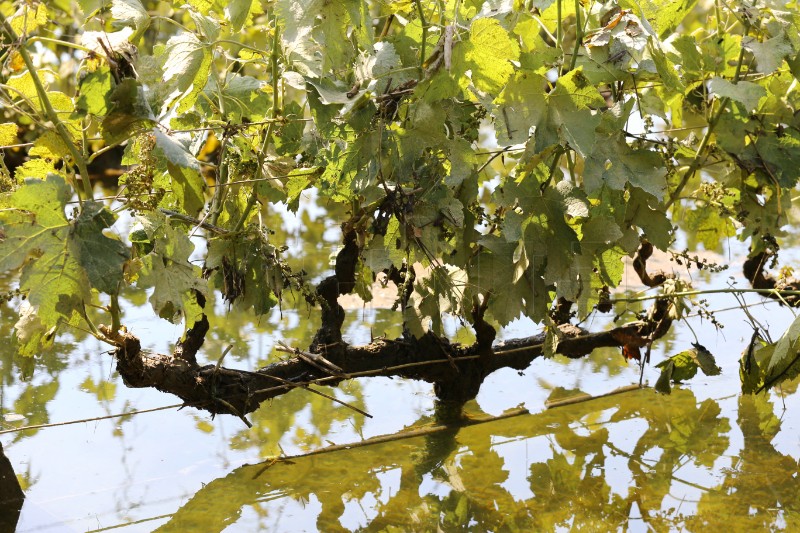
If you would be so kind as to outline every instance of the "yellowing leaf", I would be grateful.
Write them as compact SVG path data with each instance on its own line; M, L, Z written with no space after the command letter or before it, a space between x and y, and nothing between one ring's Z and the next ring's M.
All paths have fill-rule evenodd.
M58 174L54 166L54 161L36 158L26 162L15 170L15 177L18 182L21 182L28 178L45 179L48 174Z
M519 59L520 51L518 43L500 24L497 20L490 18L480 18L473 23L470 30L470 36L465 57L472 69L472 80L477 89L492 94L497 94L508 81L515 70L512 62Z
M2 123L0 126L0 146L6 146L18 143L17 142L17 125L14 123Z
M11 27L18 35L23 36L28 35L47 23L48 19L47 6L43 3L38 3L35 9L25 4L14 14L10 21Z
M60 136L55 131L47 131L40 136L35 142L29 153L33 157L41 157L46 159L57 160L61 159L65 156L69 155L69 151Z
M25 68L25 64L24 60L22 56L18 51L15 50L11 52L11 56L9 61L9 65L10 69L14 72L18 72Z
M31 73L27 71L23 72L23 73L9 77L6 83L12 90L10 94L12 98L16 99L20 97L30 100L33 105L38 109L39 103L36 90Z

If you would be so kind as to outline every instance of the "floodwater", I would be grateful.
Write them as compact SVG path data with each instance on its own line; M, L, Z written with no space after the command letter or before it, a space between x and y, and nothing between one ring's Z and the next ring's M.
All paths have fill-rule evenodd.
M106 346L76 330L60 340L56 349L32 360L19 360L8 342L0 343L0 440L27 494L17 531L389 531L707 530L745 531L800 528L800 451L797 382L785 384L782 390L754 397L739 395L738 360L752 333L743 313L737 309L716 314L725 327L720 332L700 317L689 318L692 331L716 357L723 374L711 378L700 374L665 397L647 388L548 410L544 401L584 393L598 395L639 381L639 366L625 361L618 350L600 350L581 360L537 360L526 372L499 371L486 381L477 400L466 405L471 424L462 428L435 426L435 398L429 384L377 378L349 382L327 392L374 415L371 419L305 390L294 390L251 414L252 430L235 417L212 417L190 408L137 412L173 405L179 400L154 390L127 389L116 374ZM256 322L217 303L202 357L215 362L229 344L225 365L253 370L276 359L276 341L305 347L317 326L316 313L287 304ZM277 239L290 244L295 266L305 265L310 272L322 272L339 239L338 229L322 208L306 205L299 219L270 218ZM151 349L165 352L180 337L182 327L153 318L144 294L126 294L124 323ZM368 343L371 335L399 335L398 318L380 299L365 306L350 305L345 335L352 343ZM749 311L778 337L793 319L791 311L748 294ZM671 334L654 346L653 363L687 348L696 340L688 326L676 323ZM692 273L698 286L725 287L731 275L741 280L741 265L732 264L730 270L716 275ZM0 336L9 339L16 309L0 305ZM504 339L534 333L535 326L520 320L501 332ZM725 294L708 296L710 309L735 307L735 298ZM472 334L455 322L447 324L451 335L468 343ZM78 421L90 421L14 432L27 425ZM607 327L609 317L595 317L583 325L593 329ZM659 370L648 365L644 380L655 384ZM394 435L388 442L359 444L378 435ZM637 290L631 270L628 289Z

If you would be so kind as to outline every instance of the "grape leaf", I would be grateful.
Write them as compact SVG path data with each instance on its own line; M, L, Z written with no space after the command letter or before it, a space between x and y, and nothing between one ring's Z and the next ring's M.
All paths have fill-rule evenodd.
M80 94L76 103L76 109L84 113L100 116L105 116L111 106L110 96L112 91L112 80L110 68L106 66L101 66L93 72L88 73L80 82Z
M184 308L184 300L190 292L196 290L204 294L208 293L207 283L202 277L201 269L188 261L194 249L194 245L183 230L173 227L168 218L159 212L155 211L139 217L131 233L143 230L147 235L152 251L139 259L141 268L138 274L137 286L154 288L150 301L153 308L159 316L175 323L179 319Z
M620 5L626 8L634 8L637 13L651 25L660 38L664 38L678 27L681 22L693 8L697 0L623 0Z
M761 98L767 96L767 92L765 88L753 82L741 81L735 84L719 77L713 77L709 83L709 88L711 92L720 97L727 97L737 101L743 104L748 112L756 109Z
M175 82L178 90L180 102L177 109L178 113L186 111L193 107L198 95L204 88L208 82L212 56L209 45L202 43L194 33L183 32L167 40L163 78L165 82Z
M123 279L123 267L130 256L129 250L121 241L110 238L103 234L104 230L111 227L115 219L114 215L105 208L101 202L89 202L83 204L83 209L75 222L72 242L79 262L86 272L92 287L109 294L114 294L118 292L119 286Z
M232 0L225 3L225 14L231 24L231 30L234 32L238 32L245 23L250 12L254 0Z
M753 37L744 37L741 42L743 48L752 52L756 60L758 71L762 73L768 74L773 72L779 68L784 58L793 53L793 49L791 44L783 33L760 43Z
M17 142L17 125L14 123L2 123L0 126L0 146L4 146L14 144Z
M90 285L86 272L78 259L77 244L71 234L71 225L64 213L65 207L73 192L60 175L50 175L46 180L29 179L10 197L13 208L0 211L0 272L9 272L21 268L20 289L28 292L28 301L36 308L36 312L44 328L54 327L62 320L71 320L75 311L82 311L83 302L88 301Z
M51 346L55 337L53 328L49 332L39 318L36 308L26 299L20 305L18 321L14 324L14 330L16 337L19 354L26 357L31 357L41 352L42 349Z
M472 71L472 81L477 89L492 94L498 94L514 72L512 61L518 61L520 53L519 45L500 24L498 20L491 18L479 18L472 23L469 40L465 45L465 58Z
M792 379L800 375L800 316L798 316L775 344L768 358L759 364L764 373L763 381L765 388L771 388L786 380Z
M137 34L142 34L149 24L150 18L146 10L139 0L112 0L111 5L111 14L113 19L117 22L123 25L133 25L137 30Z
M621 133L597 142L595 149L587 159L584 176L585 191L590 194L605 186L620 190L629 184L639 187L659 199L663 198L666 188L665 172L661 156L656 152L645 149L633 149L625 141Z

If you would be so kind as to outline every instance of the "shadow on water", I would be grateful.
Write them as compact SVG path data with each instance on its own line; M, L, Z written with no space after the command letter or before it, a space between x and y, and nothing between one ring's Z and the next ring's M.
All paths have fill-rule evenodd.
M737 458L723 455L730 447L731 423L715 400L698 401L691 391L678 388L669 398L644 390L534 414L527 414L422 436L241 467L199 489L158 531L221 531L230 526L293 529L292 515L302 512L321 531L382 531L394 525L405 530L552 530L559 527L595 530L625 529L639 519L655 531L682 529L699 530L723 526L737 530L769 529L794 524L799 510L798 461L777 451L770 442L782 425L775 415L767 397L740 397L737 423L745 441Z

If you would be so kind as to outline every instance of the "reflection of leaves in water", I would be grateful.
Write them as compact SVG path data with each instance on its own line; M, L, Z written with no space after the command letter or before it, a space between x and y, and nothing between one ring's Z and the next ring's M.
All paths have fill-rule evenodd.
M780 422L774 413L773 405L765 395L743 395L739 397L738 423L744 438L743 448L733 462L721 484L702 495L698 507L698 516L687 519L687 525L694 530L703 529L707 524L724 521L736 525L735 530L748 531L785 529L790 531L800 529L800 471L797 460L776 450L771 441L780 430Z
M448 428L437 434L313 456L300 457L270 466L246 466L208 484L183 506L161 530L180 531L201 527L206 531L220 531L231 524L266 529L281 529L281 514L293 505L317 502L322 506L314 525L323 531L342 531L344 523L363 531L381 531L393 526L405 530L551 530L559 527L592 530L611 529L626 524L635 503L644 520L656 530L685 527L684 519L666 497L684 484L680 470L687 462L709 469L727 448L730 425L713 399L697 404L693 393L678 388L669 399L644 391L605 398L541 413L461 428L457 433ZM626 428L617 424L643 420L648 428L638 440L618 449L610 438ZM619 476L617 456L625 457L634 482L625 495L611 489L608 476ZM532 496L525 497L512 487L521 478L527 478ZM533 458L515 456L511 451L530 448ZM387 482L386 474L399 471L399 482ZM243 515L247 521L258 515L257 523L238 523ZM299 529L314 527L308 524L293 524Z

